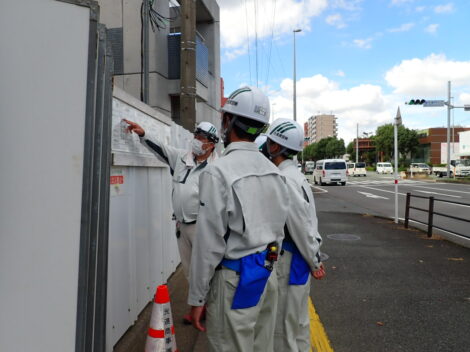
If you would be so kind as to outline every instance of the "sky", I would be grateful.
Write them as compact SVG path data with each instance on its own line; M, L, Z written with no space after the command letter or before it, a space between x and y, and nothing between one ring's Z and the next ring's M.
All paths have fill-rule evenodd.
M294 29L302 29L295 34L296 58L297 121L303 124L309 117L321 113L334 113L338 118L338 136L347 143L356 137L356 125L359 124L359 134L374 132L378 126L392 122L399 106L404 124L407 128L420 129L447 126L447 107L410 106L404 103L414 98L447 100L448 81L452 82L452 100L455 107L470 103L470 0L217 0L220 8L221 50L221 72L225 85L225 95L244 85L258 86L269 96L271 103L271 118L293 118L293 57ZM456 107L451 113L455 125L470 127L470 113Z

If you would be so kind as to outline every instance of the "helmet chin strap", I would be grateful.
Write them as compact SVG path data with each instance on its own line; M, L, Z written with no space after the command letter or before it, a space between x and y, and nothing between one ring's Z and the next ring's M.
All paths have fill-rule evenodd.
M287 148L283 147L278 144L281 148L279 152L275 153L271 153L270 148L271 142L268 137L266 144L267 142L267 152L269 155L269 157L271 160L283 154L287 151Z

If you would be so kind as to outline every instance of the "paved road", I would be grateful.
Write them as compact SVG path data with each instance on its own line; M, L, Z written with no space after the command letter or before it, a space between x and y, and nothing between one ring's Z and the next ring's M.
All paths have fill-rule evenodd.
M369 176L358 178L350 177L346 186L331 185L327 186L313 186L316 197L318 210L350 212L390 217L394 217L394 185L393 176L369 174ZM439 202L435 202L434 211L463 218L470 219L470 185L444 183L440 182L430 182L415 180L400 180L399 185L399 217L403 219L405 215L406 192L409 192L414 195L425 197L433 196L435 199L439 199L468 204L467 206ZM434 224L439 227L470 237L470 224L463 222L435 215ZM427 222L427 213L411 209L410 217L423 222ZM411 206L428 209L429 203L427 199L412 198ZM434 230L438 234L443 234L440 230Z

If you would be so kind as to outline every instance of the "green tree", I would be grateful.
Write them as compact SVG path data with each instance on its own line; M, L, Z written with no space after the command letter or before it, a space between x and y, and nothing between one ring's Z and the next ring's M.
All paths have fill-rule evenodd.
M387 124L378 127L376 133L374 140L377 152L382 152L384 156L384 160L389 160L392 158L394 150L394 128L393 124ZM418 134L415 130L409 129L402 125L398 129L398 150L399 154L405 155L416 152L416 150L419 144Z
M354 148L355 144L354 141L351 141L348 145L346 149L346 153L350 154L351 156L354 152Z

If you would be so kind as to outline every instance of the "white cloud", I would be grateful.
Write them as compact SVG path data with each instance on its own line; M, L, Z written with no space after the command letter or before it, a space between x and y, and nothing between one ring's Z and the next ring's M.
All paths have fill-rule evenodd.
M398 65L393 67L386 73L385 78L388 84L394 88L394 92L398 94L405 94L411 97L441 97L445 96L447 88L447 82L452 81L453 86L457 87L462 86L468 86L470 81L470 61L456 61L448 60L445 55L440 55L433 54L423 59L416 58L408 60L404 60Z
M459 100L460 104L470 104L470 93L463 93L459 95Z
M331 4L332 7L348 11L357 11L361 10L360 4L364 1L362 0L334 0Z
M325 21L326 23L339 29L346 27L346 24L341 14L328 15Z
M369 49L373 46L372 45L373 38L369 38L365 39L357 39L353 40L353 43L356 47L364 49Z
M432 24L428 25L425 29L425 32L432 34L435 34L437 32L439 25L440 24Z
M226 49L232 49L241 47L247 43L247 40L253 40L257 34L258 39L268 38L272 35L273 23L274 18L275 36L291 33L294 28L302 28L303 31L311 31L310 23L312 18L318 16L326 9L328 4L327 0L305 0L300 2L296 0L260 1L250 0L243 1L237 0L225 0L219 2L220 9L221 41L221 46ZM257 16L255 22L255 4L257 4L256 11Z
M438 14L446 14L454 12L454 7L453 3L449 3L444 5L439 5L434 8L434 12Z
M418 12L422 12L427 8L424 6L419 6L415 8L415 11Z
M342 89L339 84L320 74L300 79L297 83L297 115L299 123L303 124L311 116L320 113L333 113L338 117L339 129L339 138L343 138L347 142L354 137L356 124L359 123L362 131L375 131L376 126L392 121L391 105L396 107L396 103L384 95L381 87L376 85L364 84L347 89ZM273 93L270 97L273 104L273 113L275 118L292 116L292 105L293 83L292 79L284 79L281 84L279 92Z
M392 0L391 3L391 5L395 5L397 6L413 2L415 0Z
M344 72L345 71L339 70L337 71L336 71L335 75L340 77L344 77L346 76Z
M403 24L399 27L389 29L388 31L391 32L405 32L410 30L416 25L413 23L407 23Z

